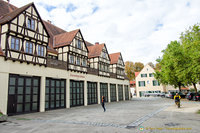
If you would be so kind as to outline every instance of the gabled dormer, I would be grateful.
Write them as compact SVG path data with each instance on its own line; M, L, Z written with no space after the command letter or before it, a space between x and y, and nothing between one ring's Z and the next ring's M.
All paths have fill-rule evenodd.
M86 44L79 28L76 30L69 32L67 32L54 36L53 47L57 50L58 54L58 60L62 61L67 63L67 66L68 70L79 72L83 72L86 73L87 71L87 66L88 50L86 46Z
M89 54L88 56L89 60L89 67L92 69L96 69L98 73L99 76L105 76L109 77L110 75L109 70L110 58L105 44L101 44L97 43L94 45L88 46Z
M44 65L46 66L46 58L48 41L49 35L37 10L33 2L29 4L24 6L20 8L17 8L11 11L11 12L4 15L0 18L1 35L1 39L0 43L5 59L10 59L14 61L17 61L31 63L35 64Z
M124 79L124 66L125 68L124 62L122 56L120 52L116 53L114 53L109 55L111 60L110 65L110 72L115 73L116 74L116 78L123 79Z

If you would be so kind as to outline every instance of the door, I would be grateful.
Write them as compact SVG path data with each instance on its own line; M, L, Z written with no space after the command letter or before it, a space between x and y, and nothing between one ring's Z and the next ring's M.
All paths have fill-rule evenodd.
M8 98L8 108L7 106L8 110L7 113L11 115L14 114L15 114L16 110L16 105L15 100L16 102L15 97L15 95L9 95Z

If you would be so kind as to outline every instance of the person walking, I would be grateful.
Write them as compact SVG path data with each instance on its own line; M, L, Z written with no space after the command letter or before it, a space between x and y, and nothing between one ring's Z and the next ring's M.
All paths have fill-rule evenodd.
M180 101L181 97L177 92L176 95L174 97L175 103L178 107L179 109L180 107Z
M105 98L106 97L102 96L101 101L102 106L104 110L104 113L106 111L105 104Z

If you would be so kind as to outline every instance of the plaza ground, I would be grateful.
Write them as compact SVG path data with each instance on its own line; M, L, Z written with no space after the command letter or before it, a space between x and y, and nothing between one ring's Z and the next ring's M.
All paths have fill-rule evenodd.
M186 133L190 132L195 133L199 131L200 115L196 113L200 108L200 102L198 102L183 100L181 102L181 108L179 109L174 105L174 101L170 99L164 98L158 98L149 97L147 98L134 98L129 101L125 101L109 103L106 104L107 111L103 112L101 105L93 105L76 107L68 109L61 109L50 111L27 114L22 115L10 116L7 122L0 123L0 132L3 133L60 133L60 132L65 133L73 133L77 132L84 133L92 132L100 133L107 132L105 133L131 132L129 133L140 132L177 132Z

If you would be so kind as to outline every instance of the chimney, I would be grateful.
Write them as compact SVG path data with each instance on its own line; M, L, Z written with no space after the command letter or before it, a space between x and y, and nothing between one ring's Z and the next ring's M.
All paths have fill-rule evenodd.
M51 21L49 20L46 21L51 24Z
M95 45L99 45L99 42L95 42Z

